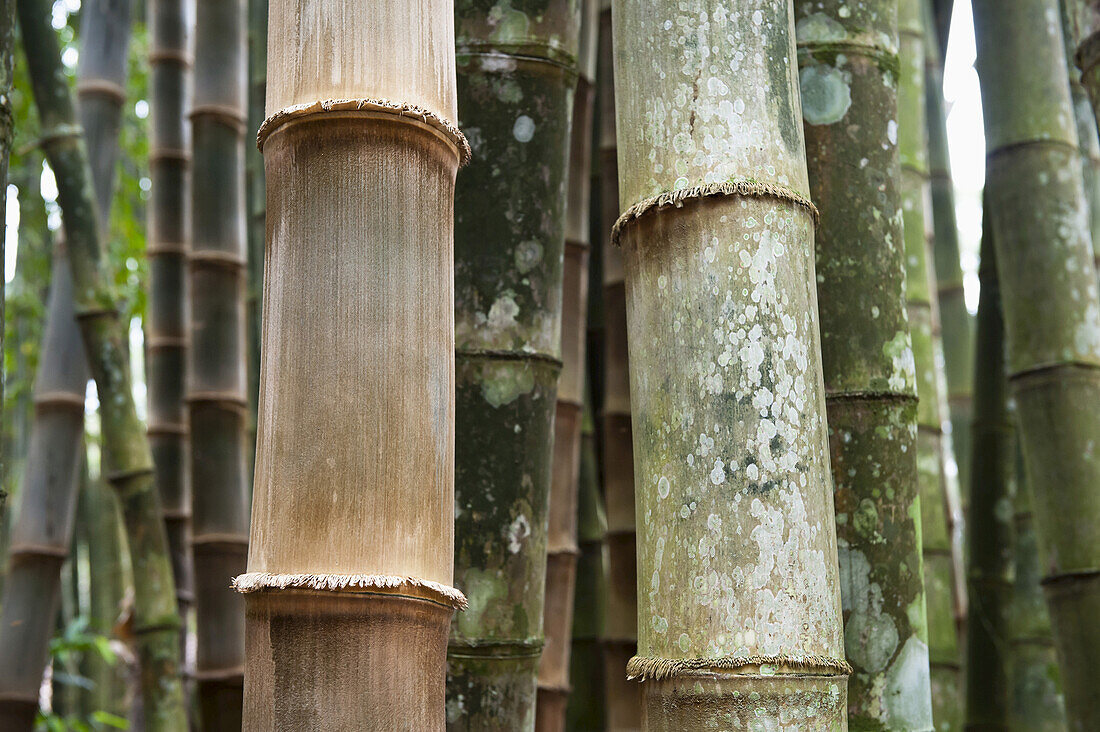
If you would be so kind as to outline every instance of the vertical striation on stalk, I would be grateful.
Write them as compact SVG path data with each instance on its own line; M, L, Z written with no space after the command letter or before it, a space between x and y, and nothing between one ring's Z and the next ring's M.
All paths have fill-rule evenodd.
M840 583L819 342L813 251L815 209L809 201L791 3L761 0L739 3L732 9L700 0L646 4L615 0L614 31L620 201L625 211L614 227L625 265L638 534L638 655L628 663L629 676L642 682L644 728L689 729L758 725L785 730L845 730L848 665L844 659Z
M546 641L538 666L537 730L564 730L570 688L570 656L576 576L579 556L578 537L578 483L580 478L581 436L585 387L590 240L590 209L592 134L598 8L596 0L580 0L581 16L577 78L572 115L565 221L565 242L562 281L561 370L554 421L554 448L550 490L544 620Z
M254 467L260 364L263 263L266 229L266 196L263 158L257 147L247 144L246 149L246 198L245 211L247 231L247 265L248 279L246 304L247 336L248 401L249 405L248 441L249 451L247 462L250 476ZM246 143L263 122L266 90L266 67L268 24L268 0L248 0L248 82Z
M43 146L58 183L58 197L74 284L74 305L90 369L97 383L102 429L104 475L119 497L126 528L134 581L133 626L140 667L145 725L148 730L183 730L186 726L180 670L178 634L180 630L168 543L149 445L135 407L124 326L119 320L110 268L99 227L89 161L82 136L77 131L72 99L63 69L58 39L51 23L52 3L47 0L18 0L18 8L22 38L31 73L35 99L44 132Z
M149 267L146 336L146 369L148 384L148 437L152 451L172 559L179 613L185 624L194 598L191 549L191 494L185 376L187 362L186 283L186 260L190 230L188 210L188 187L191 152L187 120L191 9L190 0L151 0L149 10L150 115L149 172L151 181L147 247Z
M917 399L914 360L906 312L905 259L898 147L898 0L861 3L854 7L842 0L798 0L796 7L802 107L811 193L823 212L816 238L817 289L820 305L822 356L835 496L846 654L854 669L848 684L848 723L855 729L932 730L917 468Z
M918 408L917 463L920 498L922 540L934 724L939 729L956 729L961 718L959 650L953 597L956 590L944 460L940 384L935 355L938 334L934 295L935 289L926 224L930 196L925 116L923 0L901 0L899 7L900 60L899 109L899 150L901 162L901 187L906 257L906 293L917 379Z
M494 0L459 0L455 3L459 107L462 126L469 134L474 160L457 185L455 206L456 488L456 583L469 597L470 609L456 618L451 632L448 675L448 724L451 729L532 729L536 714L536 675L542 649L548 518L555 406L562 352L562 287L571 120L579 37L580 3L575 0L516 0L502 5ZM576 386L569 398L579 402Z
M972 431L973 459L970 480L969 529L967 535L967 579L970 611L965 650L965 728L969 730L1007 730L1010 710L1010 615L1014 581L1013 530L1016 455L1013 427L1007 404L1007 385L1001 297L989 224L985 224L983 234L979 272L981 291L976 324L976 359L973 367L975 391Z
M309 0L270 0L266 114L259 136L265 163L268 222L265 260L258 435L248 572L234 582L246 594L245 730L444 729L447 632L455 608L466 605L464 596L452 587L454 511L453 481L454 419L452 232L455 173L470 151L457 126L452 1L320 3Z
M190 109L192 174L190 182L191 241L187 256L190 306L188 315L187 392L193 515L192 554L194 565L197 642L196 673L200 713L204 730L238 730L241 724L245 654L244 601L230 586L234 577L244 572L248 542L247 417L245 332L246 248L244 194L244 133L246 118L246 0L196 0L194 92Z
M1020 440L1031 494L1044 577L1042 581L1057 648L1070 728L1074 732L1100 728L1100 700L1095 693L1095 663L1100 654L1100 490L1100 458L1092 447L1100 431L1100 301L1088 228L1077 133L1065 67L1064 48L1057 0L974 0L974 13L987 142L987 185L1007 333L1010 384L1019 416Z

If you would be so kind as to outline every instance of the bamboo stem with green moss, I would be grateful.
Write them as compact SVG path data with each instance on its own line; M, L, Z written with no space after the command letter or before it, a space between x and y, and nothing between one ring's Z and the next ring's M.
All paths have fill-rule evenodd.
M148 382L148 432L172 558L178 609L184 628L181 638L186 638L186 624L193 601L193 574L191 552L191 492L185 388L187 349L186 258L190 232L188 209L188 187L191 156L189 130L185 115L189 99L187 90L190 65L190 0L151 0L150 5L150 105L149 170L151 189L146 255L149 263L148 296L149 305L146 326L146 370Z
M642 683L642 727L652 730L759 726L778 730L845 729L848 665L844 658L840 586L813 263L815 208L810 200L797 81L792 3L752 0L723 13L702 0L643 3L614 0L614 33L620 200L625 212L614 225L625 267L638 531L638 654L628 664L628 674ZM654 109L663 110L661 124L650 121Z
M562 364L554 423L554 449L551 475L544 613L545 643L538 667L538 693L535 729L564 731L570 688L570 657L576 577L578 557L578 485L580 474L582 414L585 390L588 298L589 229L593 106L598 9L596 0L582 0L577 77L572 115L565 222L565 243L562 282Z
M204 732L240 729L245 656L244 599L230 587L234 577L245 572L248 537L248 462L245 294L247 264L244 175L247 65L245 0L198 0L196 7L194 89L191 109L190 247L188 253L189 298L187 388L193 523L192 541L197 631L196 679Z
M276 225L267 228L257 448L248 571L234 583L246 596L246 672L244 716L245 730L444 729L447 629L464 596L452 587L454 512L454 347L452 269L453 194L456 171L470 150L457 128L452 1L319 3L306 0L270 0L266 114L259 138L265 162L267 209Z
M452 729L532 729L536 718L536 675L542 649L548 518L555 406L562 352L562 288L571 122L581 8L571 0L522 0L501 16L493 0L457 0L455 7L459 105L462 127L470 130L474 160L457 184L455 208L456 486L456 585L469 596L470 610L457 616L451 632L448 677L448 727ZM576 388L569 398L579 403Z
M102 450L105 477L118 494L127 532L135 588L133 606L135 642L142 671L141 684L146 726L149 731L186 729L180 668L178 635L180 631L168 544L145 429L135 410L124 326L119 320L110 270L98 223L88 156L77 128L72 97L63 71L57 35L51 24L52 3L47 0L18 0L20 26L44 136L43 146L58 183L58 199L74 283L74 306L90 368L98 388L103 439Z
M1001 298L989 225L985 225L983 235L979 273L981 291L976 324L976 359L973 367L975 390L972 430L973 459L970 483L967 581L970 601L965 653L965 730L1008 730L1010 706L1010 614L1013 589L1013 510L1016 454L1013 427L1007 406L1007 382Z
M802 100L811 194L823 213L815 239L822 354L841 572L846 654L854 669L848 683L848 721L852 729L932 730L932 721L917 471L917 400L915 367L906 311L905 260L898 148L898 0L862 3L854 8L842 0L795 2Z
M1100 433L1100 302L1088 228L1077 133L1065 67L1066 62L1057 0L974 0L978 71L981 82L987 145L987 186L1007 334L1010 387L1017 406L1021 442L1045 575L1042 581L1059 657L1070 730L1100 730L1100 698L1095 695L1095 663L1100 650L1100 520L1100 458L1091 447Z
M923 0L901 0L899 5L900 67L898 134L901 169L901 188L906 258L906 293L917 379L918 408L917 461L920 498L922 541L934 725L939 729L957 729L961 718L960 667L954 603L955 583L952 554L952 537L948 516L940 392L935 353L937 335L934 293L935 287L926 225L929 176L926 136Z

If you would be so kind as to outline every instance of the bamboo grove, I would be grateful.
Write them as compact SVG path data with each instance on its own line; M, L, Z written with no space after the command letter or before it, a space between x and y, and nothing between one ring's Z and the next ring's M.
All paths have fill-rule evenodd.
M1100 0L116 0L0 0L0 170L6 178L0 491L0 730L44 730L670 730L1091 732L1100 728L1100 279Z

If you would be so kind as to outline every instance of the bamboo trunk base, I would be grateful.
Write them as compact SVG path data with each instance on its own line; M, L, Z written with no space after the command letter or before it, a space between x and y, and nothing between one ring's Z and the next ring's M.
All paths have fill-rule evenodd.
M401 594L345 590L280 589L255 592L246 595L248 671L244 690L245 730L441 730L444 725L444 676L448 633L454 608L424 596L406 585Z
M733 729L814 732L846 730L847 685L845 676L788 674L770 675L702 673L661 680L648 680L642 684L644 704L642 724L646 729L677 730Z
M448 655L447 692L447 730L477 732L483 730L506 729L531 729L535 722L537 698L536 675L541 649L515 644L459 647L452 644Z
M641 685L634 681L628 681L626 675L627 662L636 654L637 645L635 641L606 640L604 646L604 668L606 688L607 729L611 732L620 732L642 729L642 700Z

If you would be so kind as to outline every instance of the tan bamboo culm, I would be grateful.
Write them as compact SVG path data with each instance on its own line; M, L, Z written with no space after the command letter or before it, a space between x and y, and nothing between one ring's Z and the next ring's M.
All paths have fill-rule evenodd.
M456 125L453 6L450 0L319 3L302 0L271 0L269 19L267 118L258 134L266 169L268 221L265 261L257 451L248 571L234 583L246 596L245 730L443 729L447 637L452 613L466 601L453 587L454 346L452 265L454 174L470 151Z

